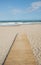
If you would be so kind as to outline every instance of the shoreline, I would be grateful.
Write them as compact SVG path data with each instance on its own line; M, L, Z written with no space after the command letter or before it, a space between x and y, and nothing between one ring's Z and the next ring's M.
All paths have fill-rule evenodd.
M31 25L34 24L32 25L37 24L41 24L41 22L0 22L0 26L11 26L22 25Z

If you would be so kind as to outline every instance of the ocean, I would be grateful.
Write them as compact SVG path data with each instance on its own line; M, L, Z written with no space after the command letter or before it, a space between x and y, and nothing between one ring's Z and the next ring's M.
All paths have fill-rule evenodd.
M17 20L19 21L0 21L0 26L8 26L17 25L28 24L40 24L41 22L41 20L31 20L25 21L21 21Z

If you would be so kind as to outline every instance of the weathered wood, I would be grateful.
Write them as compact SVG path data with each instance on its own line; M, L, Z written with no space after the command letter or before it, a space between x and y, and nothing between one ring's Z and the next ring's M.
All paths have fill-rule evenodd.
M19 34L16 39L13 45L7 58L4 64L5 65L36 65L35 59L33 53L28 39L27 38L26 34Z

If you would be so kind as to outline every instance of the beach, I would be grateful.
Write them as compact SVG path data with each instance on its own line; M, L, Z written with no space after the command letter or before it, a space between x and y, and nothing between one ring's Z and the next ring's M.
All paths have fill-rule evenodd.
M0 26L0 65L2 65L2 63L3 63L6 56L10 48L10 46L11 46L16 34L19 34L17 35L22 34L26 34L27 37L29 41L29 43L32 49L35 60L37 64L38 65L40 65L41 63L41 24L31 24L27 25L29 24L25 24L23 25L10 26Z

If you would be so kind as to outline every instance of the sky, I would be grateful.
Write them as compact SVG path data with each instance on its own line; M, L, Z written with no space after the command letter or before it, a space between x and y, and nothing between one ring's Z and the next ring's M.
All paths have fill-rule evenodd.
M0 0L0 21L3 20L41 20L41 0Z

